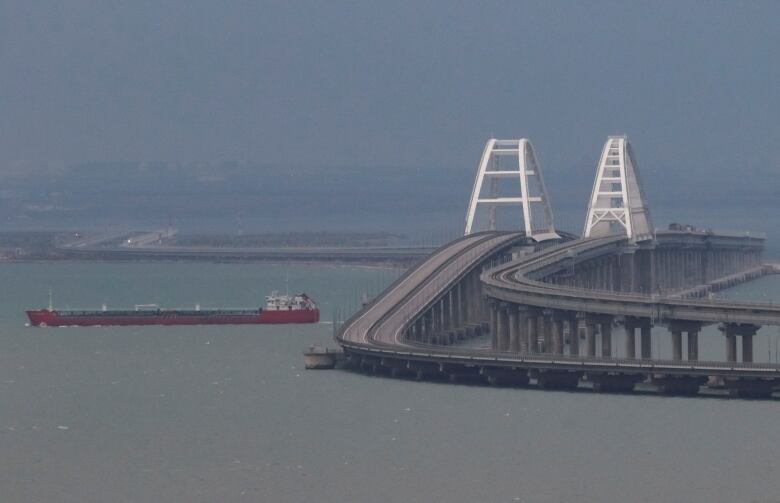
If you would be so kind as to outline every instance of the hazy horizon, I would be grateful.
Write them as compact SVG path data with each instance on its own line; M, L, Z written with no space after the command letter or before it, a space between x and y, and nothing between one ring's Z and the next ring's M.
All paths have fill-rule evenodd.
M416 2L237 2L224 5L201 0L165 2L0 2L0 215L8 228L58 227L86 222L165 222L172 216L187 226L235 228L271 226L270 214L291 217L293 226L354 228L380 225L389 214L397 226L460 226L479 156L488 137L532 139L557 217L572 231L580 227L601 146L608 134L627 133L633 145L657 227L681 218L701 226L719 224L772 233L771 224L757 216L773 209L780 165L780 134L775 117L780 109L780 66L774 53L780 45L779 3L719 4L707 2Z

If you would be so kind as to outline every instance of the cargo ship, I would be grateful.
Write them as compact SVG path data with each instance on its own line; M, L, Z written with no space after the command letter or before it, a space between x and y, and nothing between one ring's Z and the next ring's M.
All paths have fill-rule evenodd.
M202 309L198 306L193 309L171 309L161 308L155 304L136 305L134 309L122 310L108 310L105 305L101 310L64 310L54 309L51 305L45 309L26 311L31 325L36 327L57 326L129 326L152 325L213 325L258 324L315 323L319 321L319 309L315 302L304 293L296 295L279 295L275 292L266 297L265 307L254 309Z

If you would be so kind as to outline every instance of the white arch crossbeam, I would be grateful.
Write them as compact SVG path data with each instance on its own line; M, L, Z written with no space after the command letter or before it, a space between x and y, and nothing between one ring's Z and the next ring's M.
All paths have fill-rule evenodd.
M474 230L475 216L479 205L487 206L489 211L488 224L489 230L496 230L496 207L501 206L519 206L522 210L522 223L521 228L525 230L526 235L537 241L560 238L554 228L553 216L542 175L531 144L528 139L510 140L491 139L487 143L482 156L468 209L466 220L465 235L471 234ZM519 183L519 195L511 196L500 196L499 191L499 179L516 179ZM517 158L517 165L507 169L499 169L499 161L501 157ZM488 194L482 195L484 182L489 181Z
M631 239L652 235L653 229L649 211L646 204L632 150L626 136L609 136L604 145L598 166L583 233L583 237L601 236L624 233Z

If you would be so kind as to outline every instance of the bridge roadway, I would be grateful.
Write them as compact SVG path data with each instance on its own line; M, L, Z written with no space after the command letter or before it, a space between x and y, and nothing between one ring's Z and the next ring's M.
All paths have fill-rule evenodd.
M499 251L524 241L521 233L485 232L464 237L439 249L425 261L409 271L366 307L342 324L336 338L348 356L355 356L391 367L401 365L409 370L420 364L434 374L463 371L469 373L475 370L484 375L503 370L510 373L531 371L597 375L673 376L690 378L712 376L730 379L767 379L775 383L780 377L780 365L765 363L627 359L541 354L518 354L471 347L426 344L404 337L413 320L427 310L440 295L455 284L465 273L486 262ZM649 317L658 320L668 317L710 322L736 322L780 325L780 308L773 305L726 301L707 301L607 292L561 287L527 278L532 274L563 260L602 253L626 245L624 237L607 237L565 242L493 268L481 277L487 295L529 305L599 313Z
M418 314L423 307L431 302L467 272L498 250L525 239L523 233L501 233L489 232L473 234L459 239L437 250L426 260L406 273L363 309L344 323L343 328L338 337L340 343L368 348L375 347L404 347L412 345L402 337L403 331L412 317Z
M569 242L539 254L495 268L483 279L483 286L486 294L493 298L536 307L582 312L646 318L657 320L676 320L709 323L738 323L762 325L780 325L780 304L680 298L676 296L653 296L644 294L611 292L556 285L533 279L545 275L540 271L563 268L573 256L603 254L627 245L626 238L607 237Z
M95 258L110 260L214 260L237 261L248 260L297 261L331 261L383 263L389 262L398 263L409 263L423 259L429 256L432 250L430 247L318 247L262 248L232 248L167 246L127 246L117 247L83 246L79 244L62 246L57 249L67 256Z

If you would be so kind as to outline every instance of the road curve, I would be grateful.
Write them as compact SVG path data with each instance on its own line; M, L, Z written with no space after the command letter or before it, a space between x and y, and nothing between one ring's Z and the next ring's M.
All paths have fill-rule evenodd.
M539 280L546 270L558 268L573 256L584 256L608 253L625 244L625 238L605 237L606 238L583 239L562 244L554 249L496 267L484 275L482 280L485 291L490 297L511 302L545 308L594 313L642 317L658 320L677 320L698 321L706 323L739 323L765 325L780 325L780 305L766 303L680 298L676 296L654 296L636 293L625 293L578 288L547 283Z
M408 346L401 336L407 322L455 281L498 249L524 239L523 233L486 232L474 234L461 238L438 249L427 259L406 273L363 309L344 323L336 338L341 343L355 344L367 346Z

